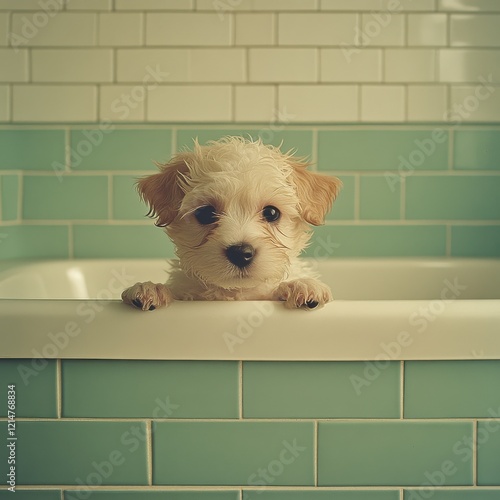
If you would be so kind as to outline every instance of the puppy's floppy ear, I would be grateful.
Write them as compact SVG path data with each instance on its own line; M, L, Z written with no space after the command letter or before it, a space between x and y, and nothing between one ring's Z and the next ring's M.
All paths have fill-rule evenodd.
M326 214L330 211L331 207L339 192L342 185L341 181L335 177L324 175L309 171L307 169L308 164L297 160L293 160L289 162L293 168L292 175L292 181L295 185L298 198L299 198L301 214L305 221L316 226L323 224Z
M185 161L186 155L182 154L175 157L167 164L157 164L160 169L159 173L140 179L137 184L138 190L142 199L148 204L150 209L147 215L151 217L157 217L156 226L163 227L167 226L172 223L176 216L184 196L184 192L181 187L179 182L182 176L187 174L189 169Z

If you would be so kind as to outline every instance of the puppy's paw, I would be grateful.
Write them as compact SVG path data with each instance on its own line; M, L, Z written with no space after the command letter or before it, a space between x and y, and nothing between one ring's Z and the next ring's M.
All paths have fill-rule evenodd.
M150 282L146 282L144 283L137 283L123 292L121 296L124 303L131 305L144 311L149 310L153 310L157 308L164 307L171 303L173 300L172 292L163 284L157 284Z
M276 292L277 299L285 302L286 308L303 308L307 310L319 309L332 300L333 300L330 288L326 285L315 279L305 278L285 282L281 283Z

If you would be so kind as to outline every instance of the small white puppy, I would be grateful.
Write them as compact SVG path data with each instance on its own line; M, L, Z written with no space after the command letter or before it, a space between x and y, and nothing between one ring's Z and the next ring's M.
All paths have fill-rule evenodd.
M195 141L194 151L179 153L166 165L159 165L160 173L143 178L138 183L138 191L150 207L149 216L157 218L156 225L164 228L176 247L177 260L166 284L138 283L122 292L124 302L145 311L168 305L174 300L282 300L288 308L316 309L332 300L330 289L315 277L297 257L306 246L311 234L309 224L321 225L342 184L337 178L308 171L306 163L288 154L282 154L278 148L238 137L227 137L202 147Z

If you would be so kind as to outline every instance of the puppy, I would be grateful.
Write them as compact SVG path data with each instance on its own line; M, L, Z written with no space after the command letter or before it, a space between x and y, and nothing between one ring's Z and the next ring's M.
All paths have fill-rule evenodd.
M123 301L142 310L151 310L169 305L173 300L280 300L289 308L317 309L332 299L330 289L316 278L298 258L310 239L311 232L309 224L321 225L341 186L340 179L308 171L306 163L288 153L283 155L278 148L239 137L228 137L201 147L196 141L192 152L181 152L165 165L159 165L160 173L143 178L137 184L142 199L150 206L149 216L157 219L156 225L164 228L175 245L178 258L166 284L138 283L122 292Z

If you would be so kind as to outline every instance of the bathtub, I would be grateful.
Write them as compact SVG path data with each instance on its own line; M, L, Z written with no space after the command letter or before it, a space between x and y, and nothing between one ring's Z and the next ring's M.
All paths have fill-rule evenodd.
M287 310L278 302L259 301L237 302L176 302L166 309L143 313L121 303L119 299L121 291L137 281L165 282L169 267L168 260L77 260L20 262L3 262L0 267L0 357L6 358L220 360L304 361L395 360L433 360L500 359L500 259L399 259L333 259L312 263L332 289L336 301L317 311Z

